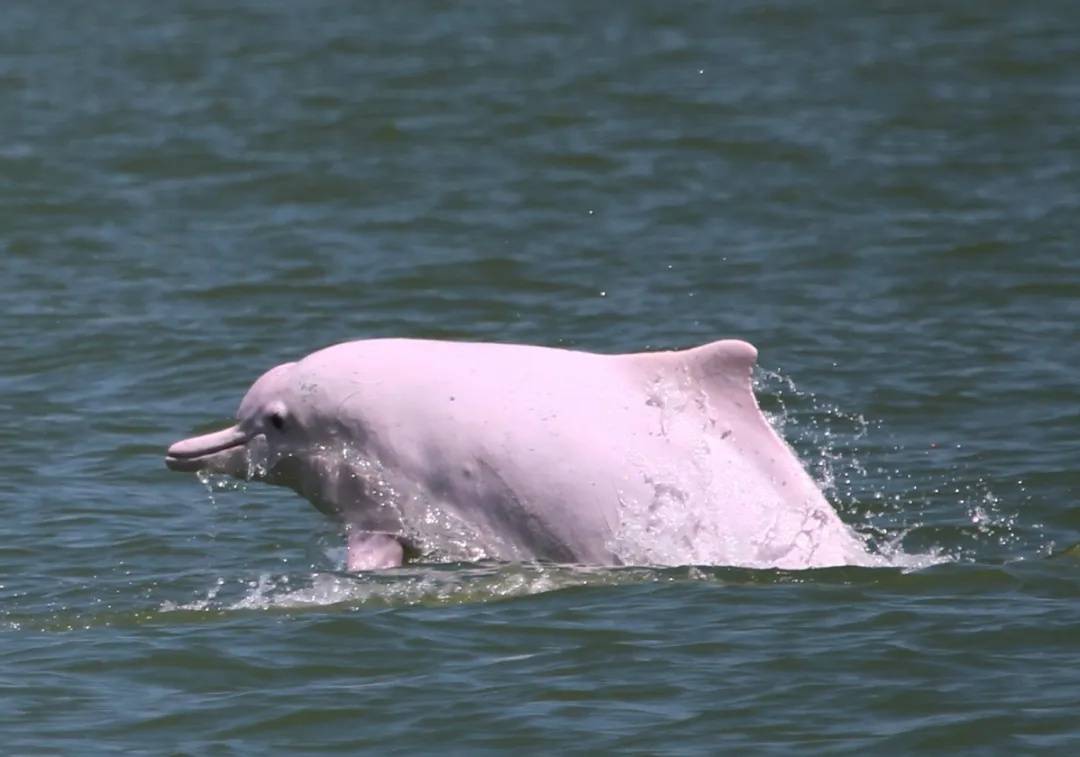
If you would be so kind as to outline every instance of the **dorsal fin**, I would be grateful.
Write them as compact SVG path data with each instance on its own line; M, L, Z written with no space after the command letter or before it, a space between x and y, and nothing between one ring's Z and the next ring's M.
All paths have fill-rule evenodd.
M706 384L718 379L741 384L748 384L758 355L757 349L748 342L733 339L717 341L677 353L682 356L690 370L698 374Z
M636 372L648 383L669 378L677 383L687 378L708 395L710 424L705 433L714 432L739 455L760 471L777 492L787 500L818 510L831 512L820 490L785 441L779 436L760 411L752 386L752 372L758 352L751 344L738 340L722 340L683 351L656 353L641 353L629 356Z
M639 369L648 372L670 373L684 372L711 394L719 390L738 394L749 393L751 389L751 377L757 356L757 349L746 341L732 339L717 341L686 350L631 354L627 356Z

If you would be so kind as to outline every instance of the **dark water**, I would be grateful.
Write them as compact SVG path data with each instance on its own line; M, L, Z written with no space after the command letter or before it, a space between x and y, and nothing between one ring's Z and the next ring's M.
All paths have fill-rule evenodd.
M0 730L6 752L458 751L910 751L920 748L1063 753L1080 744L1080 555L1080 473L1080 346L1080 18L1073 3L738 3L228 3L35 3L11 0L0 21L0 504ZM843 568L791 573L710 567L594 569L547 566L421 564L379 576L346 576L337 530L294 494L268 487L206 487L161 465L166 443L225 421L252 380L267 367L342 339L389 335L527 342L617 352L743 337L761 348L761 397L844 515L876 544L944 560L919 570Z

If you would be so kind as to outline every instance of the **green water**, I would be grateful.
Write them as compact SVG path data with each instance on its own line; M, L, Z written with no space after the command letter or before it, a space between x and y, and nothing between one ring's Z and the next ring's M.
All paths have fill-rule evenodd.
M525 752L760 753L950 750L1064 754L1080 745L1080 501L1080 345L1080 12L1070 3L571 3L37 3L5 2L0 27L0 243L0 738L7 753ZM281 488L201 483L163 468L165 445L227 421L250 382L268 367L336 341L380 335L526 342L612 352L681 347L732 335L758 345L760 400L839 509L878 549L933 556L922 569L739 570L713 566L606 569L547 565L419 564L381 575L345 575L340 533L307 503Z

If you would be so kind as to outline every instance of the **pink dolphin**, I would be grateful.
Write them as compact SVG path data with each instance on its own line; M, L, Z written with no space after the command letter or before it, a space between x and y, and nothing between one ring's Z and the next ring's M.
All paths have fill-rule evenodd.
M793 453L760 413L750 383L757 350L743 341L720 341L683 351L609 355L533 346L378 338L339 344L274 368L258 379L241 402L234 427L172 444L165 461L172 470L217 472L289 487L347 525L349 570L401 566L407 551L512 560L546 560L595 564L712 564L791 568L873 563L860 537L842 522Z

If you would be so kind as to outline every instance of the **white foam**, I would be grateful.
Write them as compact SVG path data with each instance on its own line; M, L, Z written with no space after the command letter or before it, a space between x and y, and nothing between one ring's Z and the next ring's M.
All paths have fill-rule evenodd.
M280 575L261 574L257 578L229 585L219 578L204 597L186 603L164 602L160 608L162 612L204 611L298 610L340 605L366 606L440 605L483 602L530 595L583 585L616 585L666 579L660 572L647 570L604 569L591 567L501 563L488 565L419 566L375 573L352 575L329 572L318 572L299 578ZM686 575L681 578L706 578L704 574ZM228 597L236 587L241 589L239 596Z

